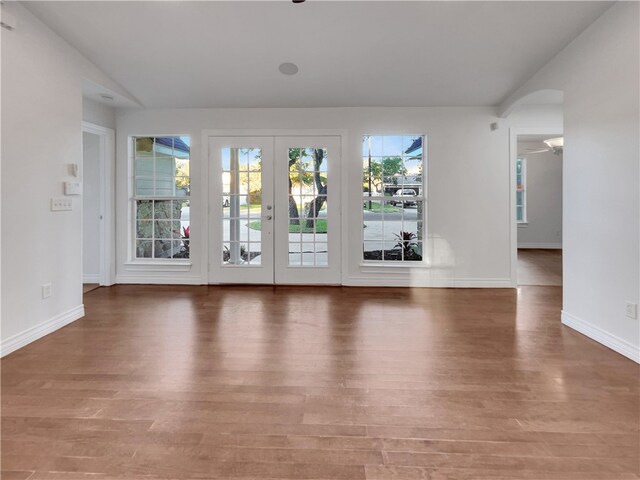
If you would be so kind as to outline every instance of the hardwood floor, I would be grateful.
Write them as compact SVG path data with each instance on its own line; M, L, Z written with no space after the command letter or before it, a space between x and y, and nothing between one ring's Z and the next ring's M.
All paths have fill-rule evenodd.
M518 249L518 285L523 286L562 286L562 249Z
M525 287L518 290L248 287L118 286L96 290L86 297L86 317L2 359L2 479L56 480L95 479L282 479L581 480L638 479L639 467L639 365L560 325L561 290L557 287Z
M100 288L100 284L94 283L87 283L83 284L83 294L85 294L94 290Z

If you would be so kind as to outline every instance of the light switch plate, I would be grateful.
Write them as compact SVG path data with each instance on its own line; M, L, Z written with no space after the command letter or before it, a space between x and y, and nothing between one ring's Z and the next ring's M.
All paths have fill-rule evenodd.
M626 304L626 316L632 319L637 319L637 309L638 305L636 303L628 302Z
M51 198L51 211L68 211L72 210L73 200L70 198L60 197L62 198Z
M81 195L82 191L82 186L81 182L64 182L64 191L65 195Z

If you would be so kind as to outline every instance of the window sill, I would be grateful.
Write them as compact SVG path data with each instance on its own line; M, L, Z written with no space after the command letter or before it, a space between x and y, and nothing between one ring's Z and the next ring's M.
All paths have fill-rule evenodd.
M174 272L179 271L190 271L192 264L190 260L143 260L133 260L125 263L125 269L131 271L152 271L156 272L161 271L170 271Z
M528 222L517 222L518 229L519 228L523 228L528 227Z
M430 267L427 261L423 260L424 261L418 261L394 262L388 261L390 262L361 262L359 265L361 269L373 271L373 270L381 268L384 269L399 269L420 268L424 269Z

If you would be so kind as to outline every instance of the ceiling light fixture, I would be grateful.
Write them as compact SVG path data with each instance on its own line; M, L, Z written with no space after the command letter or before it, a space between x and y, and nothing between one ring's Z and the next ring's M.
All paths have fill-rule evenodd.
M304 0L292 0L293 3L296 4L304 3L306 1Z
M107 94L102 93L104 94L100 94L100 97L105 100L109 101L113 101L114 99L115 98L111 95Z
M558 138L553 138L545 140L544 141L544 142L548 147L553 148L563 148L563 137L556 137Z
M282 74L290 76L293 75L297 74L299 70L298 66L293 63L289 62L286 62L279 65L279 70Z
M543 141L547 148L540 149L530 148L526 148L524 152L518 154L521 155L525 155L538 154L542 153L551 152L558 156L563 154L563 146L564 144L563 137L555 137Z

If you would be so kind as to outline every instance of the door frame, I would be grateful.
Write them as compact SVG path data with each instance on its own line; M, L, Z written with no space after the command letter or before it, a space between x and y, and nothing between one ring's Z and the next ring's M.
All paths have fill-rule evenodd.
M327 234L328 258L327 265L317 266L289 265L290 257L289 251L290 239L288 228L288 215L277 214L274 225L275 267L275 283L279 285L342 285L342 259L341 255L342 243L341 232L330 225L342 225L342 192L340 186L342 178L340 168L334 170L332 166L341 161L341 136L335 136L274 136L275 165L275 181L288 179L290 174L290 168L287 161L289 148L325 148L329 153L328 160L327 181L329 185L328 201L327 218L330 226ZM276 186L274 193L274 204L278 206L278 212L285 210L289 199L288 193L284 185ZM330 192L337 192L338 202L335 194Z
M104 286L109 286L115 283L115 168L115 130L88 122L82 121L82 136L86 133L97 135L100 140L99 173L100 177L99 208L101 219L99 226L99 285ZM81 263L83 258L84 216L84 189L83 191L81 206ZM83 148L82 164L80 181L84 183L84 153ZM82 284L84 280L84 272L82 272Z
M207 180L201 182L202 194L200 198L207 203L207 208L202 208L200 220L203 227L200 233L200 240L202 248L201 273L202 271L201 284L210 284L209 277L210 265L215 259L211 258L209 240L210 197L209 174L209 137L251 137L270 136L275 137L284 136L288 137L303 136L335 136L340 137L340 146L341 164L340 168L341 184L340 220L341 226L341 259L343 268L341 270L341 284L345 285L347 276L347 260L348 242L346 222L347 218L347 210L345 202L347 198L348 174L348 157L347 152L348 138L346 129L203 129L201 138L202 144L200 178Z
M217 274L219 278L226 278L228 283L244 283L247 276L253 279L252 284L272 285L275 272L274 227L272 221L269 228L261 230L262 262L258 265L251 265L240 268L220 263L220 258L211 258L208 271L208 282L211 282L211 274ZM271 158L271 165L266 167L263 163L261 170L261 186L263 195L260 216L261 220L269 212L265 211L266 204L273 202L274 175L275 177L274 137L265 136L247 137L229 137L209 136L208 141L209 145L216 142L218 150L221 146L226 146L232 149L239 148L256 147L262 149L262 159ZM224 215L218 217L215 213L215 209L220 212L222 193L220 182L222 169L218 152L209 151L209 155L206 160L209 170L207 181L208 189L207 207L208 212L207 237L209 243L207 254L214 255L209 251L209 247L220 254L224 243L222 232L218 228L224 220ZM216 166L212 161L212 156L219 162Z
M511 127L509 130L509 198L510 206L509 210L510 220L510 278L512 287L517 288L518 284L518 225L516 215L516 205L517 201L516 192L516 169L518 152L517 151L517 140L519 135L535 135L564 136L563 126L550 127ZM564 187L562 194L564 206ZM563 213L563 230L564 228L564 211Z

